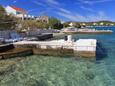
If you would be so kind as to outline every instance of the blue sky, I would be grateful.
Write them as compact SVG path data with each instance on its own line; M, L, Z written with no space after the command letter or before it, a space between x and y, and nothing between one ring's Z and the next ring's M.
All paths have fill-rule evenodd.
M115 21L115 0L0 0L0 4L4 6L11 5L13 5L24 9L28 11L29 14L37 16L42 15L46 15L53 16L59 18L64 21L91 21L108 20Z

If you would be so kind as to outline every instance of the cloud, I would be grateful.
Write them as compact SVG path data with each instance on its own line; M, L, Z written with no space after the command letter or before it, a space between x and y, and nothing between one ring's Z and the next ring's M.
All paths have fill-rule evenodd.
M48 3L50 5L60 5L60 3L58 1L54 0L45 0L47 4Z
M62 12L57 12L57 14L64 17L69 20L74 21L85 21L86 20L85 17L82 16L77 14L75 15Z
M72 12L68 10L63 8L56 8L60 11L65 13L69 13L68 14Z
M16 3L18 1L14 0L13 3Z
M58 10L61 11L62 10L62 11L66 11L67 12L67 10L59 8L64 5L63 4L56 0L42 0L42 1L37 1L37 0L34 1L34 0L32 1L34 4L40 5L40 6L43 6L43 8L45 8L40 12L41 14L43 13L43 14L46 13L47 14L48 12L53 12L55 14L55 11ZM44 10L44 9L46 9Z
M77 0L80 2L84 4L87 4L92 5L97 3L101 3L113 1L114 0Z
M47 9L40 12L39 14L42 15L48 15L48 12L52 12L50 11L54 8L47 8Z
M32 1L34 4L45 7L45 4L42 3L38 1Z
M62 8L58 8L59 12L58 10L57 14L66 18L67 19L74 21L80 20L82 20L80 19L85 20L85 17L82 16L76 13L74 13L66 9Z
M87 16L87 19L90 21L97 21L103 20L107 20L111 19L107 16L106 15L103 11L99 11L96 15L91 15Z
M40 2L36 0L37 1L34 1L32 2L38 5L43 6L45 9L46 10L42 9L44 10L39 13L39 14L43 15L41 14L49 14L49 12L57 15L61 17L64 17L62 18L66 20L77 21L92 21L107 20L111 18L108 18L106 14L102 11L99 11L97 12L91 8L87 7L86 8L83 4L81 7L81 4L80 4L79 8L82 8L79 10L85 10L89 12L91 14L83 15L77 12L70 10L69 10L65 8L64 8L63 4L56 0L46 0L40 1ZM113 0L96 0L98 1L90 0L79 0L80 2L78 3L89 4L91 5L93 4L105 2L111 1ZM35 9L31 10L29 11L32 11L37 10Z
M28 10L28 13L38 10L37 8L35 9Z
M91 12L96 12L92 9L87 7L81 6L80 7L81 9Z
M104 20L108 20L109 19L103 11L101 11L95 14L96 15L92 14L84 16L78 13L69 11L69 10L62 8L59 9L61 10L57 12L57 14L67 19L67 20L76 21L95 21ZM63 9L63 10L62 11L62 9Z
M41 10L41 12L39 12L39 15L42 15L43 14L44 15L44 14L48 14L48 12L54 12L54 8L56 10L60 6L60 3L54 0L43 0L43 1L37 1L37 0L34 1L34 0L33 1L31 0L32 1L32 3L36 4L36 5L38 5L38 6L42 6L44 9ZM30 10L30 13L31 11L34 11L38 9L32 9L32 10ZM38 8L39 9L39 8ZM34 13L35 13L35 12Z

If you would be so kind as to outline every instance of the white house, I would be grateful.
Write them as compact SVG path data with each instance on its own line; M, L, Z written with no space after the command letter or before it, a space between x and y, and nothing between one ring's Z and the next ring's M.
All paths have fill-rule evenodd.
M93 25L99 25L97 23L93 23Z
M103 26L105 24L102 22L99 24Z
M73 23L70 23L69 26L73 26Z
M114 26L114 24L112 23L109 25Z
M7 6L5 9L8 14L13 14L15 17L20 18L23 20L26 19L34 19L34 16L28 15L26 10L24 10L24 9L13 6Z

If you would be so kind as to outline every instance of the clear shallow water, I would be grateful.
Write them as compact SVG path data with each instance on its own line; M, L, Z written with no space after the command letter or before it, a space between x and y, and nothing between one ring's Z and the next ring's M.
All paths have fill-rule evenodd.
M98 51L103 53L98 53L98 58L96 61L92 61L84 59L77 59L77 57L73 57L65 58L57 56L58 57L48 56L39 56L37 55L29 56L22 58L17 58L8 60L6 61L10 61L15 62L15 67L11 68L12 71L8 72L7 72L4 74L0 74L0 86L115 86L115 44L115 33L111 34L113 35L74 35L75 40L76 39L83 38L95 38L99 40L102 45L103 50L101 52L100 50ZM113 29L115 32L115 27L109 27L109 29ZM99 28L97 29L103 29L101 28L103 27ZM105 27L104 29L106 29ZM1 65L0 67L1 69Z

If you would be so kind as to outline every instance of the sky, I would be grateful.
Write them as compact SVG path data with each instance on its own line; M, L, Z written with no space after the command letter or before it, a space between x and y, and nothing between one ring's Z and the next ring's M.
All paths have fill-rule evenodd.
M9 5L14 6L21 8L22 8L28 11L28 14L30 14L35 16L46 15L55 17L61 19L63 21L78 21L82 22L86 21L84 22L95 21L106 20L115 21L115 0L0 0L0 4L6 7L7 6Z

